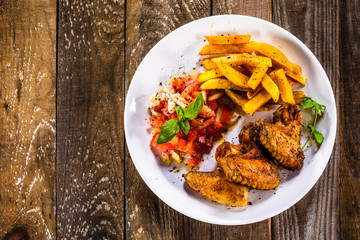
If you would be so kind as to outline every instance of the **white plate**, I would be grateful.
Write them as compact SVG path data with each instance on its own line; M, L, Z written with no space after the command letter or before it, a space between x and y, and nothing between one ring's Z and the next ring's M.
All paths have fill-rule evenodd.
M186 24L169 34L155 45L142 61L133 78L127 94L125 109L125 132L127 144L134 164L144 181L157 196L174 209L192 218L209 223L227 225L238 225L251 223L263 220L278 214L290 207L302 198L316 183L326 166L332 151L336 133L336 106L331 86L324 70L316 58L304 44L290 33L276 25L263 20L251 17L236 15L223 15L205 18ZM182 176L187 170L181 167L179 173L169 171L172 167L164 166L159 158L154 156L149 145L150 138L148 125L146 120L149 116L147 108L151 95L161 89L159 82L166 83L171 76L180 72L193 73L193 68L197 66L197 70L201 70L198 52L205 44L203 35L218 35L221 34L251 34L254 41L263 42L273 45L279 48L288 56L289 60L301 66L304 74L308 79L306 86L302 89L306 94L327 107L325 115L317 124L317 129L324 134L325 139L321 147L316 151L313 146L306 148L304 167L299 171L293 172L281 170L281 183L275 190L264 191L252 190L250 197L252 204L245 207L232 208L224 206L206 199L196 192L188 188ZM248 122L256 120L261 117L271 121L273 113L268 112L242 117L237 126L226 135L225 140L238 144L237 136L242 126ZM201 163L201 170L206 171L215 170L216 162L213 156L217 145L216 144L211 153L205 156L205 161ZM306 124L308 114L304 113L304 124ZM307 139L303 136L302 143Z

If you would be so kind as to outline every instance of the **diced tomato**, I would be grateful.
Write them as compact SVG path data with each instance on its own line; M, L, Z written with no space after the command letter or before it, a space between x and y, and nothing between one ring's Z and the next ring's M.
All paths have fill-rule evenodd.
M168 117L170 118L168 119L177 118L177 113L175 112L170 114L169 115Z
M215 121L213 125L213 129L216 131L219 131L220 132L222 128L222 124L219 122Z
M161 128L162 126L165 122L165 121L158 119L155 117L150 117L148 123L151 127L156 128Z
M214 109L213 111L210 107L209 107L205 105L204 105L202 109L200 110L199 115L201 117L205 118L214 117L215 115Z
M214 121L215 123L215 119L216 118L212 117L208 119L204 122L203 126L199 127L198 130L200 135L206 135L207 128L212 125L213 125Z
M197 132L196 130L193 130L189 132L187 139L191 142L195 141L197 138L198 133Z
M193 92L190 93L191 96L194 100L198 95L199 93L200 92L195 90L199 88L198 87L197 85Z
M211 127L209 128L207 128L206 131L207 136L213 136L217 138L222 136L221 135L220 131L213 130L215 129Z
M213 100L215 101L212 101L207 104L209 108L215 111L218 107L218 105L219 105L217 100Z
M177 135L175 135L179 138L187 138L187 135L180 129Z
M160 115L160 119L164 121L164 124L168 119L168 117L164 114L161 112L163 114Z
M174 145L175 149L180 151L183 152L187 153L193 156L198 156L200 151L202 148L195 143L197 142L191 142L187 140L182 138L178 138L176 143Z
M195 118L196 119L189 120L190 126L194 128L196 128L203 125L203 119Z
M190 85L196 85L197 86L198 85L198 81L195 79L190 78L186 79L185 85L186 87Z
M162 108L164 108L166 102L167 105L167 102L165 101L160 101L160 104L155 107L155 111L158 112L160 112Z
M213 145L213 141L214 137L212 136L210 136L210 137L206 139L205 144L206 147L212 147Z
M191 167L195 167L199 165L199 159L197 158L193 158L189 159L186 163L186 165L190 166Z
M195 89L197 89L198 85L198 83L196 80L195 82L191 81L192 83L187 86L181 94L182 97L185 98L189 98L189 96L193 98L194 98L192 94ZM196 94L195 98L197 96Z
M187 79L182 77L178 77L180 78L175 78L173 82L173 86L177 92L181 92L179 93L183 92L186 87L185 83L187 82Z
M157 138L158 140L159 133L156 133L153 137L151 141L151 146L161 152L165 153L170 154L173 149L174 151L174 149L173 145L169 143L157 144L156 145Z
M220 123L225 125L229 123L230 121L231 116L232 112L232 109L226 106L224 106L223 109L222 114L220 119Z

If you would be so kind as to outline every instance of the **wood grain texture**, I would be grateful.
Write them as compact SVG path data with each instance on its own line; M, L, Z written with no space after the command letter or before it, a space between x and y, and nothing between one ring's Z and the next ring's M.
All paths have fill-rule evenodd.
M249 0L236 1L230 0L231 1L213 1L213 15L224 14L239 14L251 16L261 18L268 21L272 21L272 5L271 0L264 1L260 0L253 1ZM256 223L240 226L214 226L212 230L213 232L213 239L271 239L271 219Z
M122 239L124 235L124 203L123 199L124 181L124 133L123 129L124 91L124 13L125 5L123 0L95 1L65 1L59 1L58 62L57 91L57 203L58 214L57 219L58 239Z
M340 9L341 23L341 72L340 99L339 103L340 107L339 115L340 119L339 125L342 125L340 134L342 140L341 144L340 185L340 237L343 239L360 239L360 152L360 88L357 80L360 73L360 46L359 42L360 36L360 5L359 1L349 1L341 1Z
M125 191L126 211L126 239L211 239L211 225L207 224L188 218L172 209L162 202L159 198L155 196L142 180L135 168L127 152L125 165L126 173L126 187ZM167 34L186 23L199 18L205 17L210 15L210 0L199 0L185 1L175 0L159 1L161 0L149 1L142 0L140 1L128 1L126 11L126 86L128 86L137 67L148 51L161 39Z
M55 239L55 148L55 114L56 110L55 99L56 73L56 2L39 0L29 1L1 1L0 10L0 110L0 239Z
M223 0L221 1L213 1L212 6L212 15L227 14L237 14L251 16L263 19L272 22L272 0L252 0L254 1L248 0Z
M317 57L324 68L330 80L334 93L338 109L340 102L340 93L339 48L339 33L340 29L339 14L339 1L335 0L329 1L289 1L277 0L273 2L273 21L295 35L307 45ZM336 239L340 236L338 235L339 177L340 150L341 148L340 141L336 141L332 155L326 168L322 176L310 192L300 201L294 206L272 219L272 238L277 239ZM338 124L337 140L341 135L341 130L343 126Z

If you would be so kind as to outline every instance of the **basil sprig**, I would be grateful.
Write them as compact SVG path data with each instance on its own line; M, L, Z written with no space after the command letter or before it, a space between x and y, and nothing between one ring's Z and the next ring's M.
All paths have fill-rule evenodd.
M305 99L303 100L305 101L301 102L301 107L304 109L311 109L315 114L315 116L314 123L307 126L309 128L311 136L312 136L319 145L323 142L324 139L323 134L316 130L315 126L317 121L318 115L322 115L325 111L326 107L325 105L322 105L311 99L310 97L305 96L301 98ZM305 142L305 143L303 147L302 146L302 150L304 149L310 138Z
M175 109L179 119L175 118L171 119L166 122L162 127L156 143L158 144L162 144L168 142L178 133L180 129L187 135L189 133L190 129L190 124L188 120L191 120L197 117L204 104L204 100L202 94L203 93L199 93L194 101L189 104L185 110L181 106L177 106Z

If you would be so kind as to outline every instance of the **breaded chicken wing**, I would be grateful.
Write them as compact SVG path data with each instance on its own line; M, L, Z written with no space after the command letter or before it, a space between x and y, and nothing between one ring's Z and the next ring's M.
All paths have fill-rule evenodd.
M264 148L283 166L287 169L292 170L297 170L301 169L304 159L304 154L300 146L300 133L302 121L300 113L295 105L285 104L278 109L274 114L274 120L275 124L268 123L263 119L258 120L255 124L256 131L258 132L259 137L259 141Z
M249 191L247 187L241 185L228 180L225 175L220 169L217 169L213 172L200 172L190 171L184 176L187 183L189 187L199 192L203 195L214 201L218 202L222 204L235 207L242 206L246 206L248 202L249 198Z
M245 154L242 154L239 150L239 146L237 146L227 142L225 142L219 146L216 151L216 159L228 178L235 182L250 186L254 188L263 190L275 188L279 184L280 178L278 171L277 166L266 158L259 147L255 146L252 150Z

